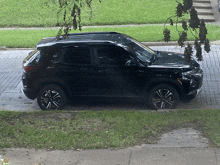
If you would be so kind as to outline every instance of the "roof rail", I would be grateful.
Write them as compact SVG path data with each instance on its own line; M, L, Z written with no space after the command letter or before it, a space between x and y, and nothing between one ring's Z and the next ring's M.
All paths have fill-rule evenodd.
M72 33L68 34L68 36L81 35L95 34L121 34L117 32L84 32L82 33Z

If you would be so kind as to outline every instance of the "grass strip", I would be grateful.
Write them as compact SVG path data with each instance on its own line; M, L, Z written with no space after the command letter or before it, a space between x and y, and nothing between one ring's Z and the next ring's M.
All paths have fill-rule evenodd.
M93 0L92 5L92 19L90 19L91 16L90 11L86 6L82 10L82 25L103 25L126 24L131 24L154 23L164 23L167 18L175 14L176 7L177 5L176 0L112 0L103 0L101 4L97 0ZM60 9L58 4L51 4L47 7L45 4L48 0L0 0L0 27L52 27L56 26L57 22L57 13ZM63 19L62 15L64 11L60 11L60 18Z
M168 132L174 129L180 128L187 124L190 127L197 129L202 132L203 135L210 139L212 146L216 147L220 147L220 132L219 128L220 122L220 110L183 110L157 113L134 111L125 111L115 110L111 111L107 110L101 111L83 111L79 112L63 111L20 112L10 111L0 111L0 148L16 147L20 147L42 149L89 149L112 148L121 148L139 144L154 143L158 140L162 133Z
M34 48L39 40L40 40L45 37L57 36L56 35L58 31L58 30L47 29L45 30L21 30L18 29L14 30L0 30L0 46L5 46L9 48ZM114 31L126 34L136 39L141 42L163 42L163 32L164 26L140 26L136 27L107 27L89 28L85 28L80 32L85 32L106 31ZM217 25L208 24L207 27L208 33L207 37L208 37L210 41L220 40L220 27ZM178 33L175 26L167 26L171 31L171 40L173 41L177 41L179 37ZM188 40L192 40L194 39L192 35L188 35ZM71 33L79 32L81 31L75 30L77 31L72 30Z

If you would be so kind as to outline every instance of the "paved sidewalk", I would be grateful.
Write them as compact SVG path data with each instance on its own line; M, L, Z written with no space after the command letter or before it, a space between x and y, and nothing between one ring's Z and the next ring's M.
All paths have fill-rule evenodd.
M40 150L20 148L16 148L6 149L4 153L0 151L0 159L4 158L8 158L11 165L62 165L60 164L69 165L136 165L161 165L159 164L168 165L220 165L220 149L214 148L208 148L209 144L209 140L201 136L200 132L194 129L190 128L183 128L178 130L175 130L169 133L163 134L157 144L144 144L140 146L129 147L124 149L116 149L118 150L110 149L88 150L65 150L67 151L59 150Z
M9 159L10 165L220 165L220 149L210 148L175 148L165 147L166 148L151 147L153 148L136 146L137 147L130 147L126 149L114 150L107 149L93 150L85 150L75 151L71 150L63 151L58 150L52 151L28 149L8 149L3 157L3 158L7 157Z

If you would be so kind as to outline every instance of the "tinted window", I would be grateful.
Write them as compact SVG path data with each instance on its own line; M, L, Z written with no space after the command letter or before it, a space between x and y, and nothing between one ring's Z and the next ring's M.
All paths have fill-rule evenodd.
M91 64L90 49L85 47L66 47L61 50L61 54L63 54L63 60L65 63L74 64Z
M38 50L34 50L36 51L32 51L24 60L24 63L29 62L27 63L31 63L31 65L37 65L38 64L41 57L41 52Z
M121 48L117 47L99 47L101 48L97 48L97 52L99 64L107 64L122 65L126 63L126 61L130 59L128 52L127 52Z

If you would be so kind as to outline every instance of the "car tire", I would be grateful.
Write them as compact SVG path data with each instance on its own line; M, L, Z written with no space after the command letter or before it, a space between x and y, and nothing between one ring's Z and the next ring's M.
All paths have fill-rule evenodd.
M52 84L51 84L43 87L39 92L37 98L37 102L39 106L42 110L53 110L57 109L59 110L63 109L67 101L67 98L65 93L62 88L56 85Z
M179 101L179 97L178 93L175 88L167 84L161 84L156 86L148 92L150 93L149 94L147 99L148 101L148 103L151 108L156 110L161 109L172 109L176 107L178 105Z

